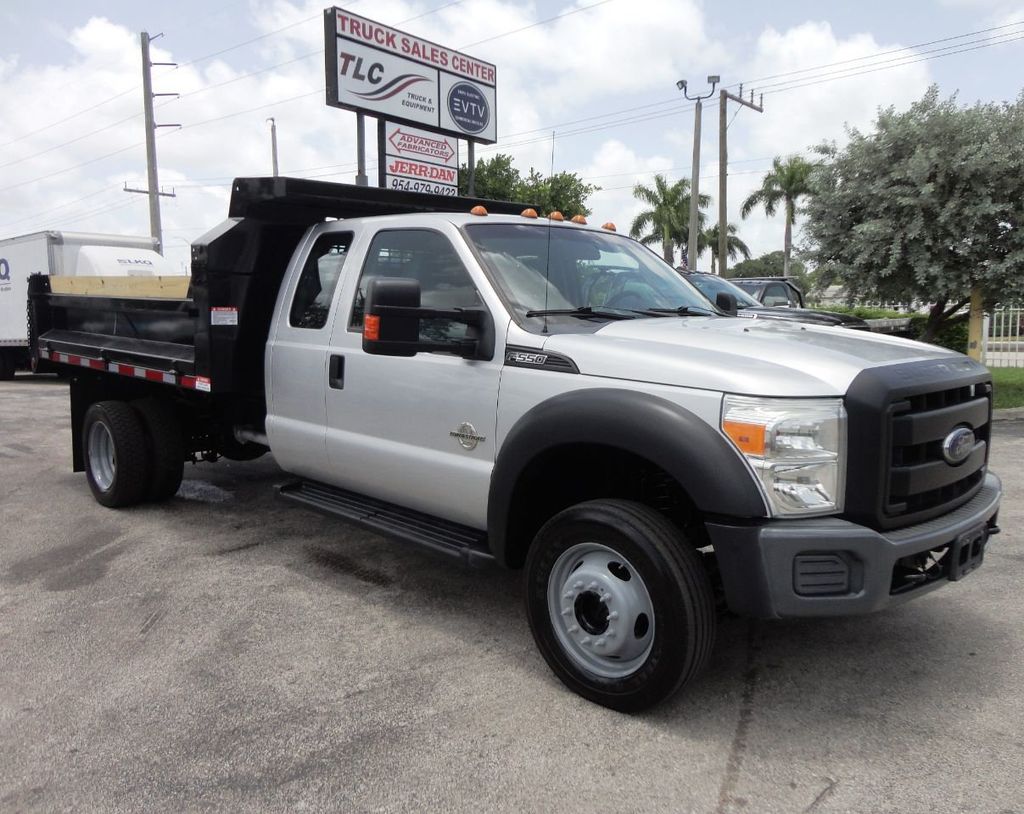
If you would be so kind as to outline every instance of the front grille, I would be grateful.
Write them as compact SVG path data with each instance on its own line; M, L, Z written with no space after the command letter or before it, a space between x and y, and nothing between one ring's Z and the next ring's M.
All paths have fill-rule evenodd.
M890 410L891 426L890 472L883 507L884 513L890 518L922 514L938 507L951 508L967 499L980 485L984 477L988 446L991 385L983 382L964 386L913 395L893 403ZM953 429L964 426L973 429L975 436L974 446L966 460L954 467L943 458L943 441Z
M878 366L863 371L851 382L845 401L848 417L848 458L845 518L881 530L901 528L935 518L967 502L982 486L987 464L991 410L991 375L979 362L960 356ZM964 461L952 466L943 458L943 442L956 427L970 427L976 438Z

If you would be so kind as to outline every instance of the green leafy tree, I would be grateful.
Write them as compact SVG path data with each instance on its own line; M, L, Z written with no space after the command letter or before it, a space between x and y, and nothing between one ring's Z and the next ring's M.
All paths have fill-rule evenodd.
M719 243L719 227L717 223L701 232L698 247L698 257L702 257L706 251L711 250L711 272L716 273ZM737 236L737 227L733 224L727 224L726 236L727 255L730 260L740 256L750 259L750 250L743 240Z
M656 173L653 187L637 183L633 189L633 196L649 206L633 219L630 229L630 235L646 245L661 243L663 259L674 265L674 251L677 244L686 258L690 201L690 181L682 179L670 185L663 175ZM701 194L698 199L701 210L710 205L711 196ZM702 231L706 222L706 215L701 211L698 215L698 226Z
M792 249L792 229L795 222L798 199L810 193L810 176L814 165L799 156L791 156L784 159L777 157L773 160L773 169L764 177L761 187L753 192L743 203L741 209L741 216L745 219L757 208L762 208L768 217L774 216L781 204L784 209L785 220L784 241L784 261L783 274L788 276Z
M475 178L475 196L486 199L505 201L518 201L523 182L520 172L513 166L511 155L497 154L490 160L482 159L476 163ZM459 173L459 195L468 195L468 166L463 164Z
M1013 103L958 106L955 96L941 102L935 86L904 113L891 108L880 110L872 132L849 131L849 143L841 151L831 144L821 147L826 162L816 170L805 230L811 249L810 255L826 282L841 282L852 297L903 302L915 300L931 304L923 338L930 341L948 320L968 303L972 288L978 288L988 304L1024 295L1024 113L1024 93Z
M532 169L525 179L513 164L510 155L498 154L489 160L484 159L477 162L474 183L476 198L527 203L539 206L542 214L557 210L568 216L579 214L588 215L592 212L587 206L588 197L601 187L585 183L576 173L562 172L547 177ZM468 195L468 166L463 164L459 173L459 195Z
M529 175L523 183L521 194L521 200L532 202L540 206L543 212L560 211L567 217L578 214L589 216L592 210L586 205L588 197L601 187L585 183L576 173L562 172L549 176L544 176L532 168Z

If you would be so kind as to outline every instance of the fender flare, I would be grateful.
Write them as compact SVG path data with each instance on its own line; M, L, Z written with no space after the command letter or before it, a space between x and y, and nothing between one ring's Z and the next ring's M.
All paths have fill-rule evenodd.
M503 441L492 473L488 504L488 535L490 548L499 562L508 564L507 552L519 542L507 539L516 488L522 473L538 455L568 444L597 444L638 455L661 468L680 484L700 512L739 518L765 517L768 513L762 496L741 456L717 430L693 413L662 398L630 390L610 388L592 388L567 392L540 403L521 417Z

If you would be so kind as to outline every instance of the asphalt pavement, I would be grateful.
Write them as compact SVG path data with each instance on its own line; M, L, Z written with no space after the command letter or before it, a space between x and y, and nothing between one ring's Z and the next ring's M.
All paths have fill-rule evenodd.
M1024 538L1022 516L1024 421L997 422L990 464L1006 485L999 536L991 540L983 567L964 580L889 612L858 618L769 622L722 619L711 669L686 692L651 712L629 717L591 704L562 688L533 646L521 604L520 573L467 567L276 500L272 486L285 478L269 456L253 463L188 466L181 492L167 504L112 511L93 502L83 475L71 473L67 388L55 380L23 376L0 384L0 811L73 810L81 811L604 812L816 812L1024 812Z

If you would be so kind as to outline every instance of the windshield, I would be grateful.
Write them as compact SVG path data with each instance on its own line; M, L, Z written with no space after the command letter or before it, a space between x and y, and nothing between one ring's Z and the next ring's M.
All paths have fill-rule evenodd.
M713 303L718 293L729 293L736 297L737 308L741 309L762 304L737 285L718 276L696 274L689 277L688 281L701 291Z
M543 324L543 320L581 316L595 320L663 315L657 312L691 308L703 315L716 313L708 301L681 278L674 269L635 241L621 236L570 227L534 224L495 223L467 225L465 232L514 311L518 322L527 326ZM576 312L555 314L551 311Z

